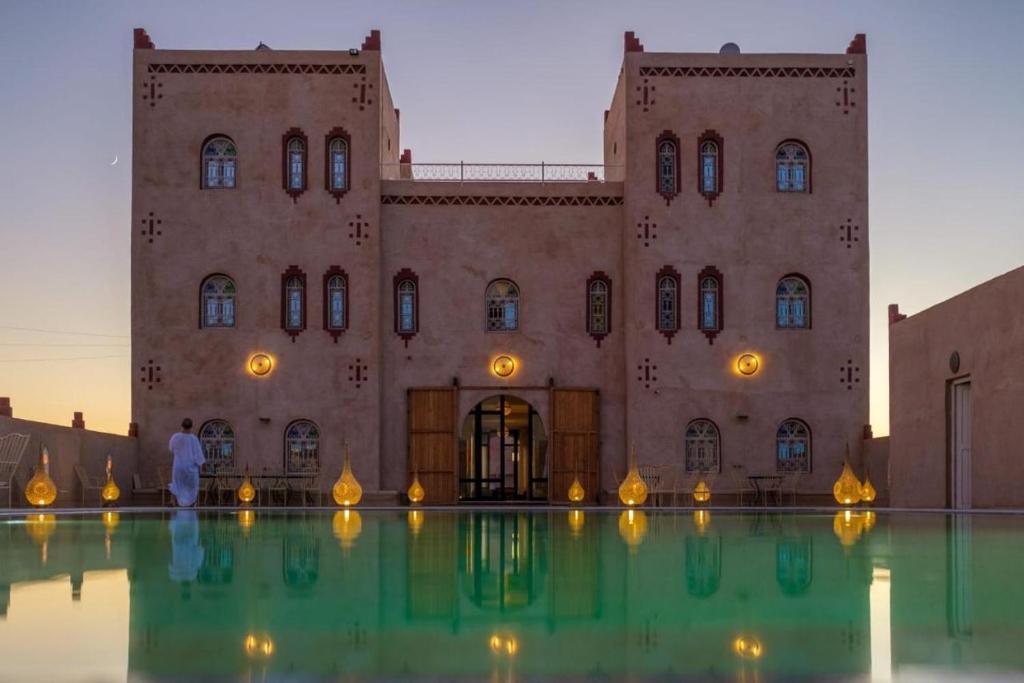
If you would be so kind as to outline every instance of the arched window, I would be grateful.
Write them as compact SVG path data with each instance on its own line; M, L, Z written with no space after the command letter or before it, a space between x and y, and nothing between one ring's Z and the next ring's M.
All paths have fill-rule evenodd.
M306 274L296 266L290 266L282 275L281 304L281 327L294 339L306 326Z
M705 419L699 419L690 422L687 426L685 434L685 471L690 472L720 472L720 441L718 429L714 423Z
M348 285L346 273L336 266L332 266L324 276L323 287L323 294L324 298L323 307L324 328L337 340L338 335L348 328Z
M809 283L801 276L791 275L783 278L778 283L776 293L776 309L777 327L787 329L810 329L811 304Z
M285 431L285 468L286 474L315 474L319 472L319 454L320 434L318 426L310 420L296 420L288 425Z
M707 337L711 344L716 334L723 329L723 322L724 316L722 308L723 286L723 276L714 266L708 266L701 271L698 276L698 294L699 298L698 327Z
M810 192L810 155L807 148L803 144L791 141L787 141L779 145L776 152L777 191L782 192Z
M516 284L510 280L504 279L492 281L487 288L485 296L486 318L486 331L513 331L518 330L520 293Z
M806 423L798 419L788 419L781 423L777 432L777 471L782 472L811 472L811 437L810 430Z
M284 135L284 188L293 199L297 198L301 193L307 189L307 138L298 128L292 128Z
M337 199L350 188L350 148L348 135L340 129L334 129L328 136L326 148L326 176L327 188Z
M601 340L611 331L611 281L603 272L597 271L589 278L587 284L587 332L596 340L599 347Z
M201 426L198 436L203 449L205 460L202 470L204 474L212 475L233 470L235 466L235 435L231 426L227 421L215 419L206 422Z
M204 144L202 152L202 187L206 189L213 189L234 188L236 184L237 152L234 142L226 136L216 136L211 138Z
M680 186L679 161L679 142L677 137L669 131L664 131L658 138L656 144L656 190L669 201L679 192Z
M680 325L680 314L679 310L680 300L679 286L680 282L678 273L671 266L666 266L656 275L656 329L667 337L670 344L672 336L678 331Z
M234 282L228 277L223 275L213 275L206 278L201 285L201 327L205 328L214 327L235 327L236 289Z
M706 141L701 146L700 152L701 168L701 192L704 194L713 194L718 192L718 168L719 146L713 141Z

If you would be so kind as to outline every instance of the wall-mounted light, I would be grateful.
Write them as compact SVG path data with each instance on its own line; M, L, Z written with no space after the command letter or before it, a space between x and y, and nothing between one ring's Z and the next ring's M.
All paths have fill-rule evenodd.
M258 377L263 377L269 375L273 368L273 361L270 355L263 353L256 353L250 356L247 366L250 373Z
M501 378L508 378L516 371L516 364L513 358L507 355L501 355L496 357L492 363L492 370L495 375Z
M738 358L736 364L736 369L741 375L750 376L758 372L760 364L758 356L752 353L743 353Z

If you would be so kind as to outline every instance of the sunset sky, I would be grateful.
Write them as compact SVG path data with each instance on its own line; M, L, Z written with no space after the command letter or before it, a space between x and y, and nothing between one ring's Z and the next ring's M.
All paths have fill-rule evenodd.
M888 433L886 305L896 301L910 314L1024 263L1024 213L1021 202L1024 173L1024 67L1019 41L1024 34L1024 1L727 1L446 2L238 1L205 2L0 0L0 145L11 153L0 169L0 396L11 396L16 417L69 424L74 410L82 410L89 428L124 433L130 420L129 283L132 27L145 26L159 49L253 49L261 40L274 48L339 49L357 47L371 28L381 28L387 77L402 114L402 146L414 148L417 161L600 162L602 121L621 63L623 30L635 30L649 51L716 51L726 41L738 42L744 52L841 52L856 32L867 32L869 64L870 208L872 311L871 418L876 434Z

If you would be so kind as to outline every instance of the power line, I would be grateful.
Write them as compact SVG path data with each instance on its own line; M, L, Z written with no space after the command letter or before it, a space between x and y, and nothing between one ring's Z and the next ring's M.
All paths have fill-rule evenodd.
M114 356L103 356L81 357L46 358L9 359L0 359L0 363L15 363L38 362L65 361L101 360L106 359L127 359L128 355L118 355Z
M86 332L78 332L55 330L50 330L33 328L6 326L0 324L0 329L16 331L52 334L99 337L125 339L129 338L129 335L116 335L96 333Z

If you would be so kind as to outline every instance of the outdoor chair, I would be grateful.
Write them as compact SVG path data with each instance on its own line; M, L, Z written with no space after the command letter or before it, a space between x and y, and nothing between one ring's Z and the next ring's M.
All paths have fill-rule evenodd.
M657 496L656 492L660 489L662 474L658 465L641 465L637 468L640 477L647 486L649 498L651 502L656 504L657 500Z
M0 490L6 488L8 492L8 508L13 506L14 477L28 444L30 436L16 433L12 433L0 438Z
M324 484L325 477L323 471L314 476L301 479L296 482L293 487L299 494L304 508L307 504L307 500L316 501L315 506L322 507L325 495L327 495Z
M286 506L288 501L289 488L287 478L283 477L265 477L261 479L260 486L261 490L259 495L266 505L273 505L275 495L281 497L281 504Z
M735 464L731 466L731 471L726 473L722 479L726 482L723 489L719 493L725 495L734 495L739 506L744 506L748 495L753 499L756 495L756 491L750 481L745 467L741 464Z
M159 485L161 497L161 506L167 506L170 495L169 484L170 486L172 475L172 467L169 465L162 465L157 468L157 477Z
M132 475L132 491L133 499L136 503L143 498L154 498L159 494L162 502L166 489L162 490L158 477L143 478L140 474L136 473Z
M791 472L784 475L779 490L779 503L784 503L788 496L791 505L796 506L797 502L798 488L802 472Z
M221 470L214 475L210 484L210 488L209 492L213 494L216 505L222 505L226 496L227 503L232 503L237 495L237 491L242 482L242 477L234 470Z
M82 507L86 506L87 493L91 492L95 492L97 496L97 506L102 506L102 491L106 481L104 477L100 476L94 476L87 473L84 467L80 463L76 463L73 468L80 485L81 493L81 503Z

